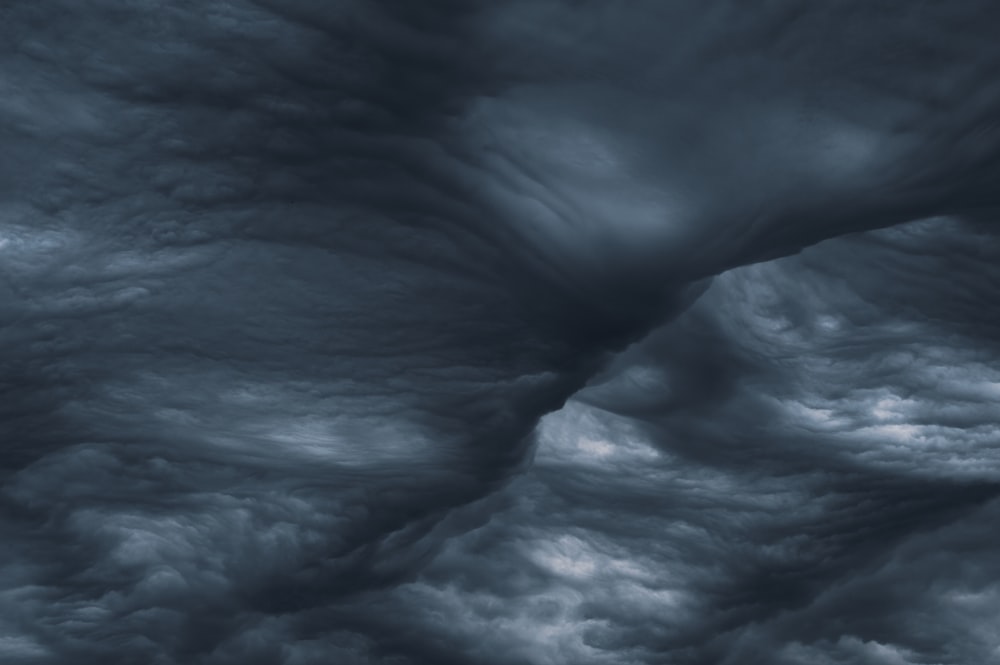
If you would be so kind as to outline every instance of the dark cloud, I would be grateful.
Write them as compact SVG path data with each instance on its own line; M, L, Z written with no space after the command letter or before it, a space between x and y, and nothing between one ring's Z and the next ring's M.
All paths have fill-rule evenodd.
M90 2L6 3L0 10L0 479L0 661L12 663L323 663L411 665L557 663L986 663L995 657L998 422L996 175L1000 160L997 9L983 0L946 3L667 3L241 0L160 4Z

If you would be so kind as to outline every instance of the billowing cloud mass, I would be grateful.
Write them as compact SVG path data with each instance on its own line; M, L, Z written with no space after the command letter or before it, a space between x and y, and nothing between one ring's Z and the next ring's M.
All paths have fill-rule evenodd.
M983 664L1000 661L1000 308L1000 44L1000 7L991 1L915 2L483 0L182 0L166 3L93 0L11 1L0 7L0 656L2 664L303 665Z

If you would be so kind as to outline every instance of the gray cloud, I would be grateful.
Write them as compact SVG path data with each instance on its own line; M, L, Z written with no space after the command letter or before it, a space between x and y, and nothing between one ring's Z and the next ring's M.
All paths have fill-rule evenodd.
M881 663L981 663L996 657L993 520L997 494L996 201L997 9L977 0L901 8L885 3L631 3L627 8L591 2L181 2L165 7L95 2L12 3L0 10L0 133L0 435L1 445L0 661L15 663Z

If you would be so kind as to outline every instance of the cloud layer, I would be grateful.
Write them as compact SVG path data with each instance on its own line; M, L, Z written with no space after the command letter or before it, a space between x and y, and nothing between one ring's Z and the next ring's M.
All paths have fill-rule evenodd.
M89 2L10 3L0 10L0 444L0 660L6 663L385 663L412 665L551 663L986 663L996 658L998 431L996 172L1000 164L997 9L986 1L927 3L700 3L296 1Z

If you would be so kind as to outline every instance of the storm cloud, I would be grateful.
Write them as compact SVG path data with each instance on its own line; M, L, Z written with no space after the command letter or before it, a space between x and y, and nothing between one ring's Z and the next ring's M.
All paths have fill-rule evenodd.
M1000 547L994 528L1000 509L1000 227L995 223L1000 202L1000 9L990 2L609 2L557 0L266 0L14 2L0 6L0 655L2 663L305 664L981 664L999 659Z

